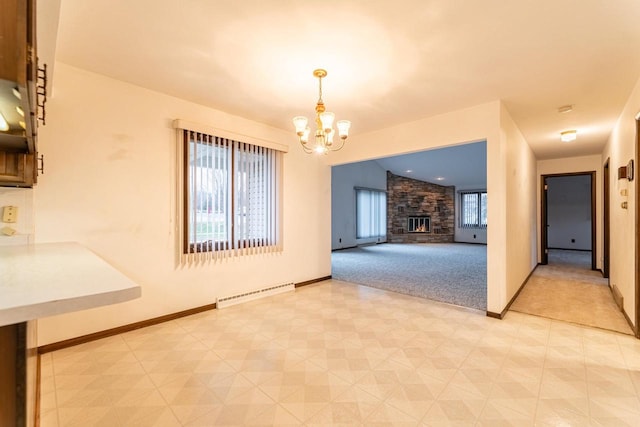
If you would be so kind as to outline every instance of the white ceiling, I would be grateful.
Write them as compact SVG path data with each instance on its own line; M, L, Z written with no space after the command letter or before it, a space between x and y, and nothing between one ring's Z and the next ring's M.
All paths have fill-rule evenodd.
M397 175L446 186L456 186L456 188L477 189L486 189L486 142L485 141L467 144L384 158L375 160L382 168Z
M311 71L321 66L329 71L324 83L324 99L328 109L353 122L352 133L364 133L397 124L501 99L539 158L562 157L600 152L640 73L640 0L351 0L90 0L62 0L57 43L57 59L66 63L281 128L292 129L291 117L301 114L311 117L317 96L317 82ZM578 141L560 144L558 132L571 128L578 129ZM574 112L559 114L556 108L566 104L575 104Z

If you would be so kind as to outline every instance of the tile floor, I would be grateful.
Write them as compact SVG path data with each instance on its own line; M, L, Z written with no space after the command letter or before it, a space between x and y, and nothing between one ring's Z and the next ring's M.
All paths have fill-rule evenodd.
M481 312L337 281L327 281L266 299L204 313L47 354L42 356L41 426L223 426L227 425L428 426L637 426L640 421L640 341L630 336L509 311L504 320L490 319Z
M615 303L608 285L608 280L602 277L600 272L591 270L591 252L584 252L551 250L549 256L549 265L539 265L511 307L511 310L589 326L601 328L628 334L634 334L623 314Z

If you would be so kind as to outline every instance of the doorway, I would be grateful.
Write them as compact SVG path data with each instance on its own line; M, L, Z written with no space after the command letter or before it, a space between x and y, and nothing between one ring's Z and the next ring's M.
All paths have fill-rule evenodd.
M332 239L332 278L481 310L487 311L487 266L486 183L486 141L470 143L377 159L333 166L331 171L332 215L331 219ZM478 196L468 207L469 218L461 216L461 194ZM371 193L380 194L382 200L372 203L360 203L359 198L363 189ZM381 218L376 233L366 235L360 231L361 225L373 223L373 218Z
M560 251L563 255L585 253L590 252L590 268L595 271L597 266L596 245L596 238L595 171L573 173L541 175L541 264L548 265L550 250Z

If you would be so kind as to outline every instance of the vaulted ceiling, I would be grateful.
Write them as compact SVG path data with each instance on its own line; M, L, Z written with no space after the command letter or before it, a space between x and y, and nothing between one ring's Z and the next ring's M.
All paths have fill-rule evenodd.
M292 129L291 117L301 114L311 117L317 96L317 82L311 72L316 68L326 68L329 74L324 81L324 99L328 109L353 122L352 133L362 133L496 100L502 100L539 159L600 153L640 73L640 2L636 0L514 0L351 0L134 0L61 0L56 60L284 129ZM574 143L560 143L559 132L576 128L579 137ZM558 107L568 104L575 106L570 113L558 113Z
M459 189L486 189L487 176L486 163L487 159L486 152L486 142L482 141L469 144L465 144L413 153L388 157L374 160L385 170L390 171L396 175L433 183L445 186L454 186Z

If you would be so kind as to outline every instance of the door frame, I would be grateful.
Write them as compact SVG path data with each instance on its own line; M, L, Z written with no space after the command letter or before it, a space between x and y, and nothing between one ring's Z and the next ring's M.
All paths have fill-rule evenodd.
M610 271L610 158L607 158L603 166L603 260L602 271L603 277L609 279Z
M634 332L636 337L640 339L640 262L638 258L640 255L640 211L639 207L640 199L640 186L638 183L638 179L636 177L634 191L635 189L635 228L634 232L635 238L635 252L634 256L635 262L635 311L636 315ZM636 130L635 143L635 164L638 165L640 161L640 112L635 117Z
M591 270L597 270L597 257L596 250L597 246L596 225L596 171L586 171L584 172L561 173L541 175L541 228L540 232L541 252L541 264L545 265L548 264L548 226L547 222L548 218L547 207L547 179L557 177L580 176L590 176L591 202L591 257Z

